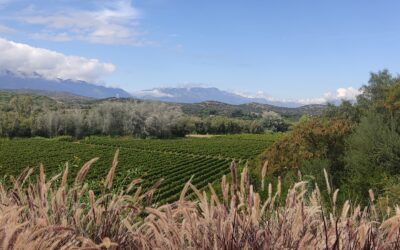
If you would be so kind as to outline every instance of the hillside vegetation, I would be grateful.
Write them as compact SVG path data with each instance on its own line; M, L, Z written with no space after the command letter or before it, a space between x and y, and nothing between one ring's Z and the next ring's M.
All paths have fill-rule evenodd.
M311 182L321 185L324 181L321 169L326 168L331 179L333 186L341 189L345 197L351 197L367 204L368 200L368 190L372 189L383 198L379 201L384 207L386 203L397 204L400 200L400 187L398 183L400 176L400 107L399 102L400 94L400 77L394 77L387 70L376 73L372 73L368 84L362 87L362 93L358 98L356 103L344 102L339 106L330 105L324 112L322 116L304 120L282 139L266 150L259 163L259 169L267 159L269 163L268 173L271 180L280 175L289 183L293 183L299 170L309 177Z

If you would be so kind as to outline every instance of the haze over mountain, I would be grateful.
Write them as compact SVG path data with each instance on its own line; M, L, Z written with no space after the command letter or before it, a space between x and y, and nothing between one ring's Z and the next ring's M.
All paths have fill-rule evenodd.
M249 103L258 103L284 107L299 107L304 105L304 103L293 101L278 101L260 97L251 97L238 94L226 91L213 87L169 87L165 88L155 88L134 93L132 95L141 99L156 100L168 102L187 103L198 103L208 101L216 101L229 104L237 105Z
M4 71L0 73L0 89L11 90L38 90L56 92L65 92L77 95L94 98L121 97L132 97L129 93L119 88L113 88L97 85L83 81L72 80L54 79L47 79L38 74L34 74L30 75L14 73L10 71Z

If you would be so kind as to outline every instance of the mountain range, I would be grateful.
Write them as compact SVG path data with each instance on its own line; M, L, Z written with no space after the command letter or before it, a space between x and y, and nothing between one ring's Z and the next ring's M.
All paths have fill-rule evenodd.
M0 89L7 90L24 90L43 91L48 93L53 92L68 93L79 96L99 99L112 97L123 98L137 98L147 100L154 100L166 102L181 103L198 103L210 101L214 101L234 105L238 105L252 103L266 104L276 106L294 108L304 106L300 103L296 102L283 102L270 100L266 98L249 97L211 87L192 87L170 88L155 88L134 93L129 93L123 89L107 87L83 81L56 79L47 79L37 74L30 75L26 75L9 71L0 72Z
M182 87L180 88L155 88L148 90L144 90L139 92L133 93L133 96L143 99L153 100L157 100L165 102L188 103L197 103L209 101L216 101L229 104L236 105L244 104L249 103L256 103L267 104L276 106L289 107L299 107L304 105L297 102L287 102L273 101L265 98L249 97L226 91L213 87Z
M52 92L64 92L86 97L94 98L123 97L132 97L129 93L121 89L117 88L113 88L97 85L83 81L68 80L56 79L47 79L37 74L29 75L17 74L9 71L5 71L0 73L0 89L9 90L38 90Z

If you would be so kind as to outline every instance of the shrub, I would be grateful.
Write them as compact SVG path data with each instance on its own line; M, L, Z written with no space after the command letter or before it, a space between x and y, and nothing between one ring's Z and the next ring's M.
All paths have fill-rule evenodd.
M319 118L314 118L309 121L298 124L293 131L272 145L261 157L262 162L269 160L269 172L281 172L291 168L300 168L305 161L313 159L328 159L334 167L339 166L338 162L344 151L344 141L346 136L350 134L353 128L353 123L347 120L337 119L326 120Z

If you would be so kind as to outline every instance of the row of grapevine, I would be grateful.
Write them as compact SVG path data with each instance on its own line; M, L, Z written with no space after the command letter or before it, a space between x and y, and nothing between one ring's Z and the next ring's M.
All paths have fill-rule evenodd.
M194 183L205 185L209 182L213 182L215 179L220 178L222 174L227 172L230 161L226 159L220 159L212 157L174 154L163 152L149 152L141 150L135 150L127 148L120 148L120 155L114 183L118 187L126 186L133 178L140 177L144 180L142 184L145 189L149 187L158 180L162 178L165 180L154 198L163 202L169 200L179 191L190 177L194 176ZM117 148L113 146L108 146L90 145L79 143L65 142L43 139L33 139L26 139L0 140L0 173L2 176L7 175L17 175L24 167L37 167L41 162L45 166L47 174L53 175L62 171L64 162L69 162L71 177L75 175L83 162L98 156L102 157L91 168L87 177L90 183L95 190L99 188L102 180L107 174L114 154ZM204 173L215 173L205 177ZM196 177L202 176L200 179Z
M268 135L260 135L260 138L248 135L242 135L241 137L235 138L235 136L218 136L210 138L191 138L167 140L146 140L125 138L95 137L85 138L81 143L97 145L106 145L110 146L144 150L162 152L172 152L186 154L206 155L225 158L246 159L252 158L260 153L267 148L278 138L279 134L272 134Z

